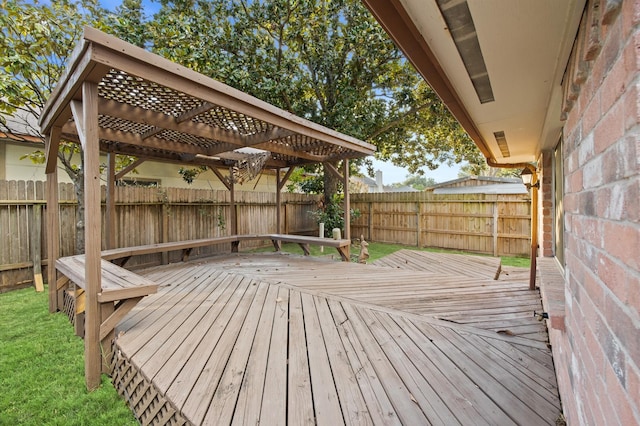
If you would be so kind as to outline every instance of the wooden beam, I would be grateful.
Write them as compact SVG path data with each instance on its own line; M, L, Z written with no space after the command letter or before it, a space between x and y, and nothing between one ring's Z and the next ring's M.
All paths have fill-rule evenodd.
M199 115L209 111L215 107L215 105L207 102L204 102L202 105L184 113L176 118L176 122L179 123L189 120Z
M231 191L231 186L229 182L215 167L209 167L210 170L217 176L220 181L227 189L227 190Z
M530 269L529 290L535 290L536 286L537 261L538 245L538 188L541 183L538 179L537 171L534 169L532 176L532 193L531 210L532 208L531 217L531 234Z
M299 150L292 149L284 146L277 140L271 140L271 141L260 143L252 146L253 148L265 150L271 152L303 159L309 160L313 162L323 162L327 160L329 156L320 156L303 151Z
M132 163L127 166L115 174L115 179L116 181L121 179L127 174L132 171L138 166L148 160L145 158L138 158Z
M235 200L235 191L234 178L229 179L230 193L230 217L231 223L230 225L231 235L238 235L237 222L237 214ZM229 176L233 176L233 172L231 168L229 170Z
M325 161L327 156L319 156L302 151L298 151L279 144L275 139L279 139L295 134L294 132L276 127L268 131L250 136L243 136L237 133L200 123L183 120L183 116L176 118L162 113L135 107L110 100L101 100L99 106L101 114L129 121L151 125L155 128L140 136L141 142L156 135L167 129L221 142L219 145L199 152L208 155L214 155L232 150L238 147L252 147L317 162ZM214 105L206 103L201 110L197 109L190 111L195 115L210 110Z
M290 130L284 129L275 126L270 129L264 132L257 133L253 135L246 137L246 142L250 145L254 145L270 141L276 139L281 139L290 136L295 135L295 132Z
M79 140L82 147L84 149L86 145L86 134L85 129L83 105L81 101L72 100L70 103L72 114L74 118L74 123L69 123L64 127L74 127L79 137Z
M301 134L358 152L365 155L371 155L375 150L374 146L291 114L256 98L156 55L111 36L92 29L85 29L85 38L97 41L92 46L92 59L101 64L108 64L111 68L120 70L204 101L271 124Z
M100 171L98 119L98 87L96 83L84 82L82 86L82 126L84 134L84 164L85 208L84 222L85 226L85 281L86 301L85 324L85 382L88 389L92 390L100 387L101 377L101 365L100 334L101 315L98 295L101 291L101 210Z
M59 149L61 132L62 131L61 127L53 126L50 133L45 140L45 173L52 173L55 171L57 164L57 158Z
M202 148L189 144L162 139L154 136L144 139L138 134L110 129L99 128L99 139L112 142L101 142L101 151L113 150L119 153L151 159L161 158L170 159L174 162L209 165L215 162L222 165L221 159L209 158L209 153L215 153L219 158L239 159L243 157L243 153L233 153L229 144L219 144L223 148ZM80 137L75 127L71 123L63 127L63 137L75 142L80 141ZM270 159L265 163L265 167L284 167L288 166L287 162ZM130 147L119 145L113 147L114 143L121 143ZM198 155L201 161L194 160ZM193 157L185 158L185 154Z
M328 162L324 162L323 165L326 171L328 171L335 176L338 180L343 181L344 179L343 175L341 175L339 171L330 163Z
M114 329L115 327L126 314L131 311L132 308L135 307L138 302L144 298L142 297L137 297L133 298L127 299L118 304L114 312L109 315L102 323L100 327L100 334L99 336L101 341L107 337Z
M111 249L115 248L116 244L115 213L115 185L116 181L115 166L116 155L114 151L107 152L107 180L106 203L106 207L105 230L107 238L107 249Z
M246 147L247 145L245 138L234 132L200 123L184 120L178 121L175 117L158 112L132 106L115 101L102 99L99 104L100 114L157 127L163 130L170 130L187 133L196 136L232 144L239 147ZM204 110L212 109L208 107Z
M47 188L46 192L47 208L46 212L47 218L47 249L49 262L47 277L49 300L49 311L52 313L57 311L62 307L58 305L57 273L55 263L59 256L59 214L58 189L57 168L55 166L52 171L46 174L47 180Z
M281 191L284 185L288 180L293 172L295 170L296 166L291 166L286 172L284 176L278 185L278 191Z

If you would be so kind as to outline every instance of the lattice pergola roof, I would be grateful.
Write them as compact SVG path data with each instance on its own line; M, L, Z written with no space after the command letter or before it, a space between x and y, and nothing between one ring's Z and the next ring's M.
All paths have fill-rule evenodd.
M43 134L48 135L57 130L62 138L80 142L81 137L71 112L75 101L82 101L82 84L87 81L98 84L98 117L100 150L137 156L144 159L169 161L212 166L227 166L229 161L242 158L241 148L253 148L270 152L265 168L283 168L311 163L324 162L362 157L373 154L374 146L303 119L149 52L91 28L85 28L84 35L73 54L66 72L45 106L40 123Z

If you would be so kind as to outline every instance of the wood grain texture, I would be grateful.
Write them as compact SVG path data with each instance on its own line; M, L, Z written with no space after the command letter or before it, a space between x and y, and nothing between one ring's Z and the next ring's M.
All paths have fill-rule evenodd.
M129 366L148 379L147 393L166 397L167 413L178 413L193 424L524 424L551 424L561 412L550 351L543 342L494 331L530 327L512 314L499 318L492 303L484 310L482 299L474 305L472 317L485 328L436 318L452 310L452 314L466 316L461 307L477 298L478 288L496 284L503 308L509 309L510 286L526 286L526 280L510 282L480 276L458 275L459 288L447 273L403 270L274 253L219 256L210 260L155 267L138 273L158 282L159 292L142 300L118 326L116 364ZM401 296L411 279L408 294L428 290L446 297L436 315L428 310L432 303L421 298L392 307L394 285ZM159 418L147 413L145 418L159 422ZM407 312L401 306L415 306ZM121 386L131 386L124 378Z

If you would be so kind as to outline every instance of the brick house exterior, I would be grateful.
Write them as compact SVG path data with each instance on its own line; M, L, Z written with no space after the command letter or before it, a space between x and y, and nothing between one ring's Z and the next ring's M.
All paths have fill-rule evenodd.
M582 85L573 81L576 98L572 106L566 106L567 114L563 134L564 199L565 331L551 330L550 336L565 415L570 424L615 424L628 425L640 423L640 182L639 176L640 132L640 1L623 1L621 12L607 25L601 21L598 30L601 48L592 60L576 59L576 66L590 69ZM551 224L552 186L551 152L544 152L541 162L543 166L542 229L542 256L551 256ZM589 36L583 32L579 32L578 41Z
M363 0L372 13L443 100L476 142L491 163L502 163L509 167L523 166L500 156L491 143L493 128L483 131L482 108L472 96L467 96L467 82L460 78L462 68L446 55L458 55L453 42L447 38L449 22L434 20L435 15L463 4L476 20L477 38L487 61L488 76L496 82L509 56L524 62L534 53L525 49L508 51L509 41L525 31L527 14L544 9L546 20L560 14L556 43L547 45L556 61L544 123L540 128L540 141L524 141L519 147L531 154L529 164L535 164L540 185L536 207L540 218L536 231L538 238L538 283L549 318L548 327L564 415L569 425L631 425L640 423L640 0L576 0L499 2L391 0ZM554 140L542 140L550 121L559 126ZM500 95L487 106L494 112L500 109ZM546 27L536 34L541 36L553 30ZM520 26L507 27L521 17ZM506 130L507 140L514 133Z

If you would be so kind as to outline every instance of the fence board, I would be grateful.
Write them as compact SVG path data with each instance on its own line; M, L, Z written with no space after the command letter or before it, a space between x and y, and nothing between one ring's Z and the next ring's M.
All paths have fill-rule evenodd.
M176 188L117 187L115 192L116 212L115 223L116 247L122 247L229 235L230 225L230 199L228 191ZM44 182L0 181L0 234L5 236L5 244L0 245L0 292L32 284L32 254L30 248L31 219L34 204L45 205ZM236 195L236 208L238 212L238 232L243 233L274 233L276 228L276 194L238 191ZM282 193L283 226L289 233L304 234L313 233L318 227L307 212L316 208L319 196ZM60 255L65 256L76 254L76 224L78 220L77 201L73 185L60 183L59 187L60 213ZM179 261L181 253L176 252L163 259L162 254L150 254L132 259L127 265L136 266L156 265L166 261ZM227 246L197 248L191 253L190 259L230 250ZM48 263L48 257L46 240L47 230L46 220L42 221L43 242L41 256L44 264ZM102 228L105 228L104 205L106 198L106 188L101 190L103 206ZM243 249L260 245L259 240L243 243ZM102 247L106 249L106 237L103 231Z
M351 206L361 212L361 216L352 222L352 236L364 235L366 239L373 241L404 244L422 247L435 247L461 250L498 255L527 255L530 247L530 200L527 195L515 194L504 195L484 194L438 194L419 192L421 193L389 193L351 194Z
M361 211L361 216L352 221L351 233L355 238L364 235L367 240L425 247L439 247L502 255L525 255L529 252L530 236L530 201L528 196L468 194L438 195L430 193L376 193L372 194L351 194L351 207ZM229 235L231 216L229 191L204 189L117 187L115 192L116 210L116 247L122 247ZM45 204L45 186L42 182L0 181L0 234L6 237L0 247L0 292L31 284L30 220L34 204ZM276 232L276 194L239 191L235 194L239 233ZM281 193L283 232L296 234L317 235L317 226L310 212L317 209L321 197L302 194ZM59 187L60 213L60 255L65 256L75 254L76 224L78 220L77 203L73 185L61 183ZM181 253L171 253L163 259L161 254L141 256L129 262L131 266L156 265L166 261L178 261ZM194 249L191 258L227 251L227 246ZM41 258L46 265L48 258L46 239L47 225L43 219L42 228L43 240ZM106 191L102 190L104 204ZM250 242L257 246L261 242ZM243 247L250 247L248 241Z

